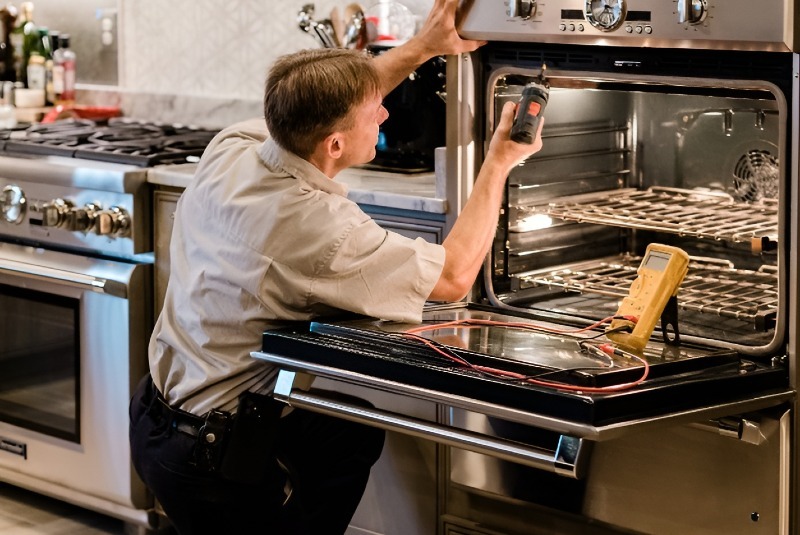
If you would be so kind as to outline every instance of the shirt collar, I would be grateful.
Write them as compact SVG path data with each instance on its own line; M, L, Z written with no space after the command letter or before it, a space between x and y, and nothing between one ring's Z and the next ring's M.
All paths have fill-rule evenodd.
M327 193L337 194L346 197L348 189L346 185L339 183L328 177L312 164L296 155L280 147L272 138L268 138L259 149L259 155L264 163L272 170L281 170L293 177L304 181L314 188Z

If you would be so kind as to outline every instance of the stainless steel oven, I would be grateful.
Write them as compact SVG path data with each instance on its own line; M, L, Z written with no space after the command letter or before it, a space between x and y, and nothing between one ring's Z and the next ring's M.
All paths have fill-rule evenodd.
M8 482L123 519L131 525L146 529L158 527L161 518L155 511L152 498L131 467L128 440L128 402L137 383L147 370L147 347L153 323L153 241L147 168L155 164L177 162L198 156L214 132L119 119L106 125L81 120L35 125L23 130L0 132L0 479Z
M0 442L0 479L125 518L133 523L148 524L148 509L153 507L129 463L127 404L136 382L146 371L146 348L150 325L152 265L144 259L132 262L92 258L12 243L0 243Z
M544 150L511 172L496 238L469 304L429 307L424 320L439 327L421 334L439 344L433 349L401 334L410 327L369 320L314 324L264 334L264 350L255 355L283 367L276 394L290 403L434 440L449 447L442 449L439 532L451 534L610 533L795 533L798 527L797 415L796 411L798 298L799 76L797 2L792 0L714 2L683 0L656 4L642 1L471 1L463 3L462 35L490 42L473 55L448 61L448 198L466 197L505 101L518 101L523 87L546 65L551 88L545 115ZM614 315L633 284L649 244L676 246L690 254L688 274L659 322L676 336L662 336L660 326L641 351L610 361L591 345L616 348L595 322ZM437 420L421 421L390 406L366 413L293 386L300 373L438 403ZM487 326L487 320L514 324Z

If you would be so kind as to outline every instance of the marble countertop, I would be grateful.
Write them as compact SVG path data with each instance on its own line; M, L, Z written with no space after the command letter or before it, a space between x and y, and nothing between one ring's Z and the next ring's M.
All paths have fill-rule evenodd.
M443 180L437 180L435 173L411 174L400 174L353 168L341 172L335 179L348 186L348 198L357 203L404 210L410 210L441 214L446 213L447 208ZM157 185L184 188L191 182L197 164L178 164L172 165L157 166L148 170L148 182Z

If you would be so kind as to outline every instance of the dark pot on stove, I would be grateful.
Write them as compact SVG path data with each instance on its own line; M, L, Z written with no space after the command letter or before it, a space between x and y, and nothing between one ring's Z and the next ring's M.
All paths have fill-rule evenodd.
M428 60L384 98L384 105L390 116L381 126L375 159L367 167L383 170L408 173L432 171L434 167L434 149L445 145L445 118L446 59L440 56ZM392 47L371 44L367 50L377 55Z

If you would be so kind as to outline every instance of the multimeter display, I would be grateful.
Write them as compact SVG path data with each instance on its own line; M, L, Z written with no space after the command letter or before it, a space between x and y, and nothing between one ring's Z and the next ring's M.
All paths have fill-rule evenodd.
M651 251L644 260L643 263L644 267L658 271L664 271L667 267L672 253L666 253Z
M614 319L608 328L607 337L618 344L640 351L644 349L669 299L676 294L688 270L689 257L685 251L676 247L652 243L648 247L644 257L637 271L637 277L631 285L628 296L624 298L617 312L617 316L629 316L637 318L636 322L625 319ZM627 326L631 332L611 332Z

